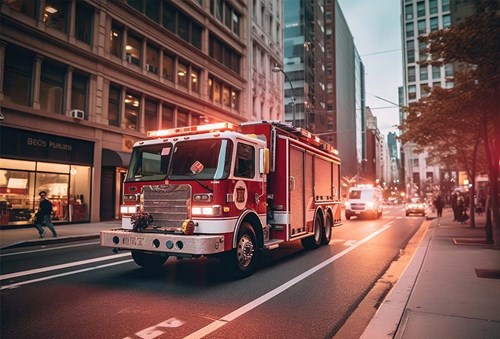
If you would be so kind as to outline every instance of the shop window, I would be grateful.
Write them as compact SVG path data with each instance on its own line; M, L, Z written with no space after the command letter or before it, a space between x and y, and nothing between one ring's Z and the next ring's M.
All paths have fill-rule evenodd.
M121 92L119 87L111 86L110 87L109 93L108 112L108 121L109 125L114 126L120 126L120 92Z
M58 30L62 32L67 33L67 28L69 16L69 1L47 0L45 2L45 7L43 13L43 21L47 26Z
M54 64L47 60L47 61L42 62L40 88L40 108L48 112L62 114L63 101L64 85L66 71L61 66Z
M88 221L90 211L89 206L90 198L91 176L91 168L88 166L81 166L71 165L70 174L70 194L68 204L68 213L69 221L72 222Z
M153 130L157 130L158 128L158 119L157 106L158 104L152 100L146 99L145 102L145 130L148 131Z
M112 28L110 34L110 53L115 56L121 58L122 58L122 46L123 32L123 28L113 23Z
M187 88L188 88L188 65L180 62L178 64L177 83L181 86Z
M37 1L29 0L11 0L6 2L12 11L13 10L19 12L32 18L35 19L37 18L38 8L39 4Z
M25 224L29 223L35 212L34 192L35 174L34 172L19 170L0 169L0 221L2 226L21 224Z
M158 48L155 47L149 44L147 45L146 64L146 70L151 73L157 74L158 72L158 58L159 52Z
M141 47L142 45L141 40L139 37L132 35L134 34L129 33L127 37L127 44L125 48L126 50L126 57L128 62L137 66L140 66L141 60Z
M27 50L23 49L11 44L6 46L5 53L5 70L3 87L4 97L5 101L10 101L27 106L31 105L32 73L33 71L34 55Z
M197 93L201 92L200 91L200 70L194 69L192 67L190 76L191 86L191 91Z
M164 78L173 82L174 80L174 72L175 60L173 56L169 54L165 53L163 56L163 76Z
M173 119L174 121L174 109L171 107L163 104L162 109L162 129L166 129L173 128L174 126Z
M137 95L133 94L127 92L125 98L125 125L126 129L134 130L138 130L138 124L140 112L140 99Z
M64 221L68 220L68 207L67 203L69 182L69 173L64 174L48 173L36 172L36 187L35 192L45 191L47 194L47 198L51 201L53 209L52 220L57 221Z
M87 112L87 96L88 76L75 72L72 77L73 81L72 83L71 104L71 109L79 109L85 111L85 119L88 119Z
M93 19L94 13L93 8L86 5L79 1L76 4L75 27L75 38L87 44L91 45L92 41L92 37Z

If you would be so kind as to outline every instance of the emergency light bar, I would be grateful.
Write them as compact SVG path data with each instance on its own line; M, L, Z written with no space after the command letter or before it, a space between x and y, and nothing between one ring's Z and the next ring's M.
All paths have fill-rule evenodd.
M156 138L169 137L181 135L194 134L206 132L236 131L238 130L238 126L228 122L222 122L218 123L202 125L182 127L162 130L155 130L147 132L147 136L151 138Z

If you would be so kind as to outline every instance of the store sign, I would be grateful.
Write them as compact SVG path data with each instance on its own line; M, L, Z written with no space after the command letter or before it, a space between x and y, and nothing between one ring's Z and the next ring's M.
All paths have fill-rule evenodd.
M4 157L8 157L26 160L47 161L51 161L82 165L93 165L93 157L94 143L92 142L53 135L6 127L0 127L0 137L1 141L0 148L0 154Z

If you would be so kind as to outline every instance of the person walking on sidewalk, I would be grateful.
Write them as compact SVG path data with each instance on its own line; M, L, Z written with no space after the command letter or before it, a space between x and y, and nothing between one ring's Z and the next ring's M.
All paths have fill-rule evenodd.
M52 207L52 203L47 199L45 190L39 193L40 199L39 207L38 211L35 215L35 220L34 225L37 229L41 238L44 238L45 231L42 226L43 222L49 228L55 238L58 236L53 224L51 222Z
M437 217L442 217L442 213L444 205L444 203L441 195L440 193L434 201L434 204L436 208L437 212Z

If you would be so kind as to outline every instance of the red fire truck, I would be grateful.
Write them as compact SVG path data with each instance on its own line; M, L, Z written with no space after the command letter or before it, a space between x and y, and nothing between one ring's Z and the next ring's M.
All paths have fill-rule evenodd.
M101 245L119 250L129 249L136 264L146 268L161 267L169 256L180 258L194 258L202 256L219 256L236 277L246 277L257 269L263 250L275 249L285 242L300 240L306 249L313 249L330 242L333 226L340 221L340 159L336 149L305 130L281 123L260 121L244 123L238 126L228 123L194 126L147 132L151 140L137 142L134 146L130 164L124 184L121 228L101 232Z

